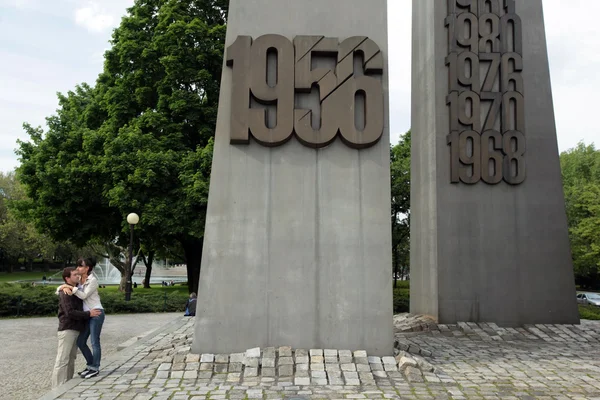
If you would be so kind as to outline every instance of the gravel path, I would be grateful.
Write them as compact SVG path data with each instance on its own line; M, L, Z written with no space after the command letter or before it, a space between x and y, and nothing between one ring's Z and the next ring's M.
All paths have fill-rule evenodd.
M37 399L51 389L51 375L56 355L57 345L56 331L59 322L55 316L46 318L28 318L0 320L0 396L0 400L29 399ZM182 313L107 315L101 337L102 343L103 357L116 352L117 346L131 338L160 327L181 316ZM76 372L86 367L82 355L78 352Z

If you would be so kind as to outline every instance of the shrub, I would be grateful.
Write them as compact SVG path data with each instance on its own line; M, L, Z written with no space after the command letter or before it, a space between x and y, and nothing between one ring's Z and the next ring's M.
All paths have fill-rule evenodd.
M394 314L405 313L409 312L410 308L410 297L408 288L397 287L397 288L393 290L393 310Z
M136 288L129 303L124 300L124 294L112 287L99 289L103 306L107 314L130 313L175 312L183 312L188 295L187 287L175 287L146 289ZM33 287L29 285L0 283L0 317L29 316L57 316L58 302L56 294L56 286L39 286Z
M579 311L580 317L581 319L596 320L600 320L600 307L588 305L579 305Z

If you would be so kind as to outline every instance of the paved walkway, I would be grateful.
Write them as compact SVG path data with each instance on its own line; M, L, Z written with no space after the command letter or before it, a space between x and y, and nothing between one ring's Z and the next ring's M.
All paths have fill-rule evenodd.
M405 315L396 317L396 357L370 357L363 351L277 348L251 349L239 355L189 354L194 320L183 318L107 360L103 373L95 380L74 379L42 399L133 399L137 400L246 399L307 398L322 399L363 398L456 399L600 399L600 322L583 321L579 326L536 325L515 329L504 329L491 324L438 325L424 319Z
M34 318L0 319L0 400L17 400L37 399L51 388L51 376L57 349L57 339L56 332L59 321L55 316L45 318ZM117 351L117 347L129 339L146 333L151 330L159 328L179 317L183 313L169 313L165 314L139 314L107 315L102 334L102 345L104 358ZM85 365L83 357L78 353L77 362L78 368L84 369Z

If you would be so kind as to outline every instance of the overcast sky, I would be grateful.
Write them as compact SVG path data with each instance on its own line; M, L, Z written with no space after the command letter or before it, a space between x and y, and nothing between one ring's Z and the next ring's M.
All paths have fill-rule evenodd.
M14 153L17 139L27 139L21 128L23 122L45 126L45 118L55 112L57 105L56 92L66 92L82 81L93 84L103 65L103 53L109 46L110 34L134 0L0 0L0 171L11 171L19 163ZM595 94L600 91L600 25L597 20L600 10L600 0L544 0L545 17L559 146L561 152L573 147L580 141L599 144L600 126L596 119L600 113L600 105ZM396 143L400 134L410 128L411 0L388 0L389 8L390 97L392 142Z

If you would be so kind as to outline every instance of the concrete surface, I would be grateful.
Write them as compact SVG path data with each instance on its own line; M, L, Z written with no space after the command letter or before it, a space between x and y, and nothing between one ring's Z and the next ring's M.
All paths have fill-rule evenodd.
M385 104L383 137L376 146L360 151L349 148L339 138L327 147L319 150L303 147L295 137L281 147L266 148L251 140L248 145L229 145L231 82L231 68L224 67L223 74L200 280L195 341L192 348L196 352L230 353L256 346L264 347L286 345L302 348L364 348L374 355L389 354L393 344L392 325L390 194L386 0L335 0L231 0L227 36L227 47L240 35L280 34L292 39L297 35L323 35L342 39L363 34L374 40L382 50L385 59L383 81Z
M522 20L525 114L525 123L527 178L521 185L513 186L504 183L489 185L482 182L472 185L450 183L450 151L445 138L449 131L449 117L446 101L448 90L448 72L444 59L448 53L448 34L443 21L447 14L446 2L435 0L413 0L413 35L411 241L411 313L431 315L443 323L454 323L458 321L491 322L506 326L541 323L578 323L578 317L557 143L541 0L518 1L515 10Z
M4 319L0 320L0 386L0 400L29 399L36 399L51 389L51 376L55 360L57 348L57 334L58 320L56 317L34 318ZM181 316L183 313L107 315L103 328L101 339L103 354L103 359L115 353L119 345L131 338L146 333L151 330L159 328ZM76 372L85 369L85 360L79 351L76 363Z

